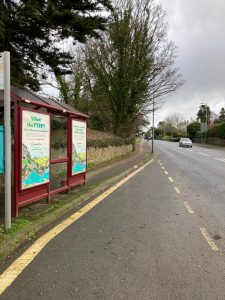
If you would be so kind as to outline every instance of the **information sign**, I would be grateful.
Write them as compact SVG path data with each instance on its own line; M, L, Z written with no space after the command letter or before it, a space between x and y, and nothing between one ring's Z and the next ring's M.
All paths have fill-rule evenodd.
M5 165L4 162L5 158L4 151L4 126L0 125L0 174L3 174L4 172L4 168L5 170L4 165Z
M86 122L84 122L76 120L72 120L72 175L78 174L86 171Z
M201 132L204 133L207 131L207 123L201 123Z
M22 189L26 189L34 186L49 182L50 178L50 115L46 114L38 113L33 111L29 111L23 110L22 113L22 174L21 183Z

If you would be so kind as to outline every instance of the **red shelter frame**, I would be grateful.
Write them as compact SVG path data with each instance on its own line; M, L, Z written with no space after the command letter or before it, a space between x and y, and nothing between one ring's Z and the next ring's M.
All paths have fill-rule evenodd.
M28 91L12 88L11 99L12 108L14 111L14 167L13 171L14 179L14 206L14 215L17 217L19 213L19 209L24 206L42 199L46 198L50 204L51 196L59 192L68 191L73 187L77 185L84 185L86 181L86 171L78 174L72 175L72 120L74 119L88 123L87 122L88 116L63 103L36 95ZM50 187L51 181L51 173L50 176L50 181L45 183L24 189L22 189L21 184L22 158L22 110L34 111L50 115L50 121L53 115L62 116L67 118L68 135L67 136L67 157L55 159L52 158L51 149L50 150L50 166L59 163L67 163L67 173L65 185L61 187L51 191ZM50 146L51 144L51 127L50 130ZM2 101L0 96L0 106ZM44 109L46 111L40 111L40 109ZM87 156L86 158L86 167L87 165ZM24 93L26 97L22 97ZM87 142L86 144L86 152L87 150ZM27 107L24 107L25 103ZM87 132L86 134L86 140L87 138Z

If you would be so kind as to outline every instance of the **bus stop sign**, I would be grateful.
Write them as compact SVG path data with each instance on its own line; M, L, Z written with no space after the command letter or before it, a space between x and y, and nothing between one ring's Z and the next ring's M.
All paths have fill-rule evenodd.
M4 159L5 161L4 154L4 126L0 125L0 174L4 173Z

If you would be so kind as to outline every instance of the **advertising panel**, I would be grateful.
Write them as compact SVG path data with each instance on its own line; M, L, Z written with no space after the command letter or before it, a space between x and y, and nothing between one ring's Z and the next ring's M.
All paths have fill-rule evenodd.
M29 111L23 110L22 113L22 174L21 183L22 189L25 189L49 182L50 178L50 115L46 114L39 113L34 111Z
M207 123L201 123L201 132L204 133L207 131Z
M73 120L72 121L72 175L78 174L86 171L86 123L81 121Z

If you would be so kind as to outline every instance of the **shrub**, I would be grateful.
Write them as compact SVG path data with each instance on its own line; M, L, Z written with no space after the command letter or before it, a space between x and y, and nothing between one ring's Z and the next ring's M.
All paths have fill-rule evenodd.
M135 142L135 140L131 139L112 138L111 138L110 139L100 140L89 140L87 145L88 147L101 148L105 148L111 146L113 147L132 144L132 146Z
M196 133L196 137L199 138L201 137L201 131L197 131Z
M67 147L67 143L62 141L57 142L53 143L53 148L55 149L66 148Z
M208 129L207 134L210 137L218 137L222 139L225 139L225 122L219 124L217 124L212 127Z
M176 138L169 136L164 136L163 139L164 140L172 142L179 142L180 141L180 137L174 137Z
M212 126L214 127L210 127L207 132L207 136L210 137L216 137L217 133L216 132L216 126Z
M217 137L222 138L224 139L225 137L225 122L222 123L217 125L215 125L216 129L216 131Z

